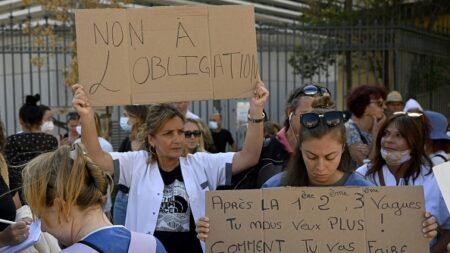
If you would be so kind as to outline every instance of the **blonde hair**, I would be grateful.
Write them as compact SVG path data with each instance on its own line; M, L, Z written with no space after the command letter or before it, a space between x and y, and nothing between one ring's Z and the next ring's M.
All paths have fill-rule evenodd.
M104 205L108 191L108 186L111 181L111 177L95 164L92 161L85 153L80 145L74 145L75 148L71 151L71 147L67 146L62 146L55 151L43 154L35 158L29 162L22 172L23 180L24 195L35 216L44 218L45 209L56 204L66 203L57 207L61 211L63 218L68 219L70 213L73 207L77 206L81 211L96 205L100 207Z
M192 118L188 118L185 120L185 124L189 122L197 126L197 127L201 133L201 134L199 137L199 145L195 151L196 152L204 152L206 151L205 146L204 136L205 134L205 130L203 126L200 121L201 120L190 119ZM191 153L188 151L186 147L185 146L183 153L184 151L184 155Z
M184 125L185 119L184 115L175 107L171 104L165 103L160 104L150 105L146 121L140 128L140 130L137 136L137 140L144 144L146 148L150 153L148 163L150 163L154 160L157 160L157 156L155 148L150 145L148 141L148 135L154 135L170 120L176 117L178 117L182 120Z

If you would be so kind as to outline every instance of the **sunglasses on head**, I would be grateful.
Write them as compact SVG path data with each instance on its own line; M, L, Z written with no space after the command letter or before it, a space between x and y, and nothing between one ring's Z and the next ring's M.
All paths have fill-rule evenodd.
M327 95L329 96L330 94L329 90L325 87L322 87L314 84L311 84L304 86L302 89L298 90L294 97L297 97L301 95L302 94L308 96L314 96L318 94L322 96Z
M196 137L199 137L201 135L201 131L197 130L193 131L186 131L184 132L185 138L191 138L192 136Z
M419 117L423 115L422 113L414 112L410 112L396 111L398 112L394 112L393 115L405 115L411 117Z
M314 128L318 126L321 119L330 127L334 127L338 125L342 122L343 122L345 118L345 114L343 112L339 111L330 111L323 114L311 113L306 113L301 115L300 121L302 125L303 126L309 129Z

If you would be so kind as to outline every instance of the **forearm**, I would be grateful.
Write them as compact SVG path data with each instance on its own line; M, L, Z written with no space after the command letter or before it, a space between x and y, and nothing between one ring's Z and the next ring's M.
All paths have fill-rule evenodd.
M96 127L95 125L94 112L92 109L87 115L81 115L81 139L83 143L90 158L104 170L112 175L113 171L113 167L112 160L109 154L105 153L102 149L99 142Z
M263 122L253 123L255 122L249 122L243 146L241 151L237 152L233 161L233 166L232 170L233 174L236 174L257 164L262 149L263 141ZM262 108L259 113L257 112L250 113L250 117L256 119L261 118L262 114Z

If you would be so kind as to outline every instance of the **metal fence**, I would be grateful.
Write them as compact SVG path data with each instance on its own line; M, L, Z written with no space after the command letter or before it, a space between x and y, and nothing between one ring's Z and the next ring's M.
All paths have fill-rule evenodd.
M339 108L343 108L345 95L350 87L368 83L385 85L389 89L401 90L405 97L414 96L427 108L440 111L450 117L448 93L449 89L448 75L450 52L450 36L424 31L414 27L357 25L349 27L334 27L330 26L314 27L308 26L280 27L257 25L257 35L259 59L261 77L272 94L266 108L267 115L273 122L283 122L285 100L291 90L307 82L319 82L327 86L336 100ZM24 33L25 21L16 22L12 16L9 23L1 26L0 35L1 56L0 61L0 119L4 122L8 135L19 131L18 111L27 94L41 93L42 103L55 108L56 119L65 122L65 113L71 106L71 92L64 83L64 74L71 61L71 51L69 46L73 38L70 27L60 26L53 26L57 36L57 42L53 47L47 36L39 47L33 46L32 28ZM245 126L237 125L236 117L238 100L222 100L218 101L196 101L191 103L191 110L205 120L216 110L223 114L224 128L231 130L237 140L238 144L242 143ZM288 61L299 44L305 52L318 51L332 55L334 61L307 78L303 75L296 75ZM122 112L122 107L112 107L107 110L112 115L112 143L116 149L121 139L127 135L118 128L118 122ZM437 84L435 79L426 79L436 70L432 66L422 67L426 63L446 68L448 73L437 73L441 76ZM44 63L39 67L35 64ZM60 133L66 132L60 129Z

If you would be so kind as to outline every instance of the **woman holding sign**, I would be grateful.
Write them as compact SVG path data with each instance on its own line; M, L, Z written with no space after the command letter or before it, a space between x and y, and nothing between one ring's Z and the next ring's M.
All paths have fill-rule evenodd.
M300 121L302 126L299 131L299 141L293 155L290 160L286 171L275 175L266 182L262 187L297 186L372 186L374 185L359 174L351 171L351 160L350 155L345 146L346 140L346 135L343 112L333 111L329 109L319 109L322 108L329 108L333 105L329 97L320 97L313 102L313 112L302 114ZM426 213L426 219L423 224L423 228L424 236L432 238L436 235L436 223L435 218ZM200 219L197 225L198 238L202 240L207 238L209 231L209 219L205 217Z
M77 84L73 86L74 95L73 104L81 117L82 127L82 141L85 145L90 156L104 170L115 175L119 182L130 188L126 221L125 226L134 231L153 234L162 241L168 252L187 252L191 253L202 252L201 242L196 238L195 224L205 213L205 191L215 190L217 186L225 184L231 173L237 173L257 164L263 142L263 109L269 95L262 82L258 81L252 98L248 117L249 121L246 138L242 150L236 153L226 153L212 154L200 152L182 157L184 140L184 126L185 118L176 108L168 104L159 104L150 107L144 130L139 136L145 141L147 150L123 153L106 153L102 151L97 140L97 135L93 121L93 110L90 105L84 88Z
M424 149L428 133L423 129L427 129L426 121L422 113L414 113L396 112L381 126L375 142L377 152L372 159L371 163L361 166L357 171L362 174L373 183L380 186L422 185L424 187L425 203L426 208L430 213L436 217L441 232L438 236L437 241L431 248L431 252L445 252L446 245L450 240L450 215L446 206L431 169L431 162L426 154Z

